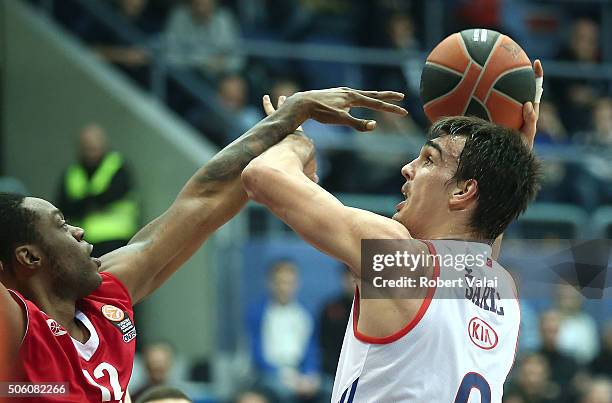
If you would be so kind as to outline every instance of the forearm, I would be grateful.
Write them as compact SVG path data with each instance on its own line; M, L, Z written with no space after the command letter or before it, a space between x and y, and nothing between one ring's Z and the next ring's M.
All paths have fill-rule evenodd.
M188 183L185 190L209 194L210 187L216 184L225 184L239 178L241 172L251 161L295 131L302 122L296 111L297 108L288 107L280 109L272 115L267 117L215 155L212 159L195 173Z
M278 185L284 181L288 181L297 185L304 181L306 186L310 181L304 172L304 168L314 157L314 146L305 136L293 134L277 144L252 161L244 170L242 174L242 183L250 198L262 204L274 203L274 199L281 195L276 186L270 186L273 184Z
M314 147L308 138L297 131L272 147L253 160L249 165L249 169L260 167L269 167L278 169L284 172L303 172L305 166L314 156Z
M157 288L183 264L202 244L213 232L232 218L246 203L248 199L240 181L240 172L250 161L298 127L300 122L292 119L291 108L264 120L221 151L193 175L170 208L161 216L146 226L135 235L130 242L130 246L122 251L107 255L103 261L104 269L112 272L127 284L134 301L140 300Z

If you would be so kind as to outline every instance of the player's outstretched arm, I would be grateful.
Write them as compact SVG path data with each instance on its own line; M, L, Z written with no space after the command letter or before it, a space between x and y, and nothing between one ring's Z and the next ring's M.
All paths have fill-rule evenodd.
M193 254L212 233L236 214L246 204L247 198L240 181L240 173L250 161L294 131L307 119L312 118L325 123L346 124L363 131L372 130L376 122L354 118L348 112L352 106L358 106L404 114L406 110L388 102L402 99L403 95L395 92L369 92L341 88L328 90L310 91L296 94L288 99L284 106L275 113L267 117L216 155L189 180L168 210L137 233L127 246L103 256L101 269L115 274L127 287L135 304L160 286Z

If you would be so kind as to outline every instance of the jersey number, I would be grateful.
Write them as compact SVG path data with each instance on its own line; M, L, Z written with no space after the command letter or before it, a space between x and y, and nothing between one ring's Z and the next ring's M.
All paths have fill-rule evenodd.
M467 403L471 393L471 390L475 388L479 390L481 398L481 403L491 403L491 390L489 384L483 376L477 373L471 372L465 375L459 387L454 403Z
M104 377L106 372L110 380L110 385L113 390L111 399L111 392L108 388L97 383L92 376L87 370L83 370L83 373L89 383L99 388L101 392L101 401L105 402L113 400L120 400L123 396L123 392L119 380L118 370L110 364L102 361L93 371L93 376L97 379Z

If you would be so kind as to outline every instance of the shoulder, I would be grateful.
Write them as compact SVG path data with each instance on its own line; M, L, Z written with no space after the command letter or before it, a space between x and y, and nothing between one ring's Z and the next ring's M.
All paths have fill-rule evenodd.
M351 207L347 207L347 216L353 229L361 233L363 238L376 239L411 239L412 237L407 228L399 222L393 219L369 211Z

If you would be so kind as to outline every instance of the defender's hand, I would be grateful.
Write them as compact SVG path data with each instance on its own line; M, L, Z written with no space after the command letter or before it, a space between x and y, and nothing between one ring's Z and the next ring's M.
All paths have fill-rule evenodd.
M539 116L540 100L542 94L543 78L544 73L540 59L536 59L534 63L534 69L536 80L536 94L534 103L528 102L523 105L523 113L524 123L520 130L522 138L531 150L533 147L534 141L537 129L537 121Z
M389 112L405 116L408 112L403 108L389 102L402 100L405 95L392 91L363 91L342 87L322 90L316 90L297 93L286 99L284 107L295 108L300 124L310 118L326 124L338 124L350 126L360 131L372 131L376 126L376 121L354 118L349 112L352 107L361 107L379 111Z

